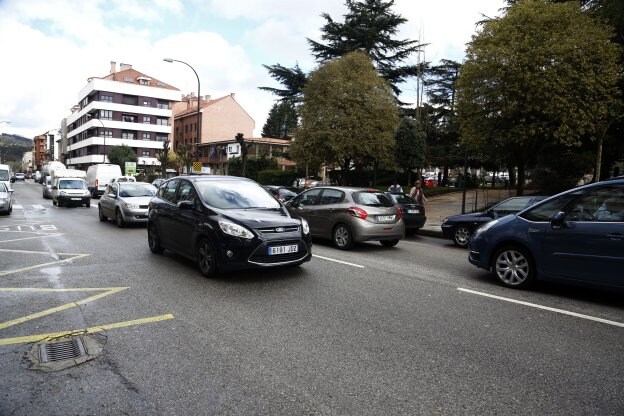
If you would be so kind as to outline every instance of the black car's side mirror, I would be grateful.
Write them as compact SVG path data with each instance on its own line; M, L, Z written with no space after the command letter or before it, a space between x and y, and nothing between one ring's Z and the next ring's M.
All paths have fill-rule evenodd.
M195 205L193 201L184 200L177 203L177 207L182 210L193 210L195 207Z

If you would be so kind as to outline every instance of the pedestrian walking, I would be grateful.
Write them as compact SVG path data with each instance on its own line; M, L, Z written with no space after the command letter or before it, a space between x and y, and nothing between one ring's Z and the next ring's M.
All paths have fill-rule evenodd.
M414 185L415 186L411 188L410 192L410 196L412 196L419 204L424 205L427 200L422 190L422 182L419 180L417 180Z

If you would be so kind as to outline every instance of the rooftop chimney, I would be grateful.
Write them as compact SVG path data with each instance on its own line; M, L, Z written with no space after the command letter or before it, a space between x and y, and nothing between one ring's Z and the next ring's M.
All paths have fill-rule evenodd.
M110 68L110 74L112 74L116 72L116 63L115 61L111 61L110 64L111 65Z
M230 96L233 98L235 98L235 93L231 93Z
M120 71L129 70L127 69L132 69L132 65L128 64L120 63Z

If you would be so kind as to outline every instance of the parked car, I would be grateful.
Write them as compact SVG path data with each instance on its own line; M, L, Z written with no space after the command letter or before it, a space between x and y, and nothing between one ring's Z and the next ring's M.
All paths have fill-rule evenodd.
M13 191L9 189L5 183L0 181L0 213L9 215L12 211L12 195Z
M136 178L132 176L126 175L120 175L122 176L115 177L110 180L110 183L121 182L136 182Z
M98 204L98 213L100 221L106 221L110 218L114 219L118 227L122 228L128 223L146 223L148 219L148 212L149 202L156 193L157 188L150 184L141 182L114 182L108 185Z
M537 196L521 196L508 198L501 202L482 212L455 215L445 218L441 225L443 236L448 239L452 239L455 245L462 247L467 247L471 236L477 228L490 221L507 215L516 213L538 202L547 198L547 196Z
M317 186L300 194L285 204L291 215L308 220L311 235L315 237L332 240L336 248L344 250L351 248L354 243L369 241L378 241L385 247L394 247L405 234L405 225L402 219L402 210L383 192L373 189L347 187Z
M494 220L477 229L469 245L469 262L478 267L491 271L503 285L513 288L527 287L537 279L550 280L603 288L624 289L624 177L574 188L540 202L516 214Z
M406 234L416 233L419 229L423 227L426 221L425 208L422 204L420 204L412 197L406 193L396 193L386 192L386 195L396 204L401 208L402 212L403 221L405 224L405 230Z
M25 174L22 172L18 172L14 174L15 180L16 181L25 181Z
M238 177L210 175L206 176L180 176L169 179L158 188L157 195L150 201L148 225L148 243L151 251L157 254L167 249L195 261L203 275L212 276L222 271L241 269L286 266L297 266L309 261L312 255L312 244L307 221L292 217L284 207L262 187L252 180Z
M296 188L286 186L264 185L263 187L267 190L279 201L283 203L293 198L301 191Z
M51 199L52 197L52 189L51 178L48 174L45 178L45 182L42 186L43 190L43 198L46 199Z

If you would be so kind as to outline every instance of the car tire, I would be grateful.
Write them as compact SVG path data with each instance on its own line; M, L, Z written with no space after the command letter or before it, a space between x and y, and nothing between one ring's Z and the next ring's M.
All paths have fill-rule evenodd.
M115 212L115 219L116 223L119 228L124 228L125 226L125 222L121 213L119 209L118 208Z
M206 238L201 238L198 243L197 248L197 264L202 275L206 277L213 277L216 273L217 267L216 254L210 241Z
M534 262L532 257L527 250L518 246L511 245L500 248L495 254L492 261L492 269L500 283L509 288L526 288L533 284L535 279L536 273Z
M54 206L57 206L57 201L53 199L52 203L53 203Z
M155 224L148 224L148 244L151 252L157 254L161 254L164 250L161 245L159 236Z
M335 247L341 250L347 250L351 248L353 244L353 240L352 233L349 228L346 224L341 223L335 226L333 231L332 236L333 243Z
M398 239L393 239L395 240L381 240L380 242L382 246L387 247L393 247L397 245L399 241Z
M85 204L86 209L87 208L90 208L90 201L87 201Z
M453 235L453 240L455 245L463 248L467 247L472 233L470 229L466 225L460 224L454 228Z
M101 207L102 206L98 206L98 212L99 220L102 222L106 222L108 219L108 217L104 215L103 211Z

